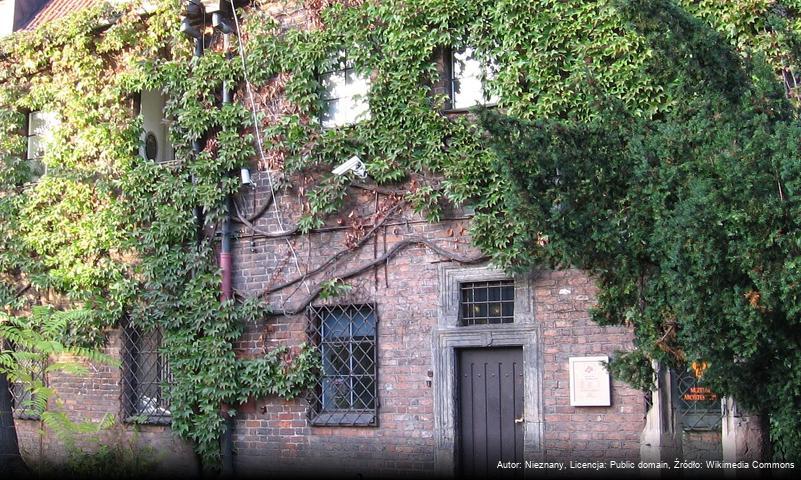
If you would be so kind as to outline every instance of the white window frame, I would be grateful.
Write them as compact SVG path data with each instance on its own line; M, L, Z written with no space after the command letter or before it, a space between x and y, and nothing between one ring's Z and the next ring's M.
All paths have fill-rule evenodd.
M344 51L340 51L328 61L327 70L320 73L318 77L321 88L320 97L324 105L320 115L320 123L325 130L353 124L370 119L369 94L371 85L369 77L357 72L353 64ZM332 105L339 105L341 110L335 110L332 116Z
M459 49L451 48L449 54L449 65L450 73L449 86L450 106L452 110L464 110L478 105L495 106L500 100L499 95L487 95L486 81L494 78L497 71L497 66L493 61L488 65L482 64L475 56L475 49L469 46ZM463 86L471 86L470 91L457 91Z
M156 142L157 148L156 157L151 160L158 164L172 165L175 161L175 150L170 140L170 121L164 113L167 99L165 95L158 91L152 90L145 90L138 93L138 110L143 122L143 132L140 138L139 156L146 160L150 160L146 152L146 143L148 135L154 135Z
M26 140L26 160L31 166L33 173L34 181L47 173L46 165L42 161L50 144L53 140L52 130L59 125L58 118L54 112L38 110L27 113Z

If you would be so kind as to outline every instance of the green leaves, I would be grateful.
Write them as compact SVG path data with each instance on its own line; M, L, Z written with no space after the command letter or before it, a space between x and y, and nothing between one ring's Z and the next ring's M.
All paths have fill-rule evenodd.
M131 6L91 11L0 43L0 306L21 313L51 294L75 306L69 313L35 307L32 318L62 317L65 331L58 333L71 346L101 342L103 330L127 314L145 328L162 328L176 383L172 398L173 430L196 443L197 451L209 466L219 461L220 404L242 401L251 395L295 396L313 382L316 364L312 348L303 349L290 360L280 348L259 359L238 360L232 351L246 321L262 318L265 306L252 302L219 304L219 278L210 237L197 244L194 207L203 212L205 232L214 231L223 215L225 198L239 187L229 174L255 157L252 128L259 128L270 165L304 178L305 211L297 226L304 232L320 227L346 204L349 180L326 172L353 155L360 155L376 184L413 184L404 200L435 222L448 202L470 207L477 213L471 224L472 240L499 265L517 271L536 265L585 267L596 275L601 288L594 316L599 322L635 324L641 351L619 361L619 374L634 380L648 377L642 352L658 359L707 358L722 390L747 398L764 365L779 365L769 380L776 443L786 455L801 444L788 398L798 398L798 326L801 310L798 218L801 166L797 159L799 133L791 103L776 100L784 93L774 73L789 81L799 69L801 20L794 2L641 1L391 0L347 6L336 3L320 12L321 28L285 30L266 9L252 8L243 16L248 70L259 112L255 126L246 101L220 106L219 91L224 81L242 87L242 63L225 51L209 49L201 59L190 59L191 44L179 34L179 0L164 0L144 19ZM476 127L474 114L442 115L448 79L438 78L443 47L472 45L480 58L499 67L486 87L501 100L494 112L477 112L485 130ZM358 71L370 76L370 119L353 125L321 131L320 74L337 51L346 51ZM136 157L142 125L125 105L129 96L144 89L164 91L178 166L171 169ZM51 170L38 184L22 187L30 178L21 111L46 108L58 113L63 122L44 161ZM111 14L120 19L98 35L97 26ZM333 281L323 292L335 296L345 285ZM740 369L741 382L723 374L728 367ZM192 153L192 142L203 139L201 154ZM788 82L792 103L800 97Z
M69 333L94 313L86 310L59 311L48 307L34 307L29 317L13 317L5 313L0 313L0 372L12 382L19 382L28 393L24 402L18 407L30 415L37 417L64 442L69 442L73 434L99 431L108 427L114 417L106 416L102 422L77 422L72 420L61 408L58 392L45 384L43 373L60 372L70 375L84 375L89 371L83 363L90 362L99 365L119 366L120 361L95 349L67 343L75 338Z
M636 107L612 94L598 94L581 118L530 123L489 111L479 114L497 159L492 167L508 186L502 189L498 204L480 212L474 223L474 241L503 265L524 270L542 264L579 267L594 274L600 289L593 317L602 324L627 324L635 327L637 351L618 355L609 367L611 372L640 388L649 388L651 358L676 366L698 359L710 363L703 379L719 393L734 396L744 407L771 415L773 438L780 458L796 458L799 452L798 421L786 415L801 402L801 386L793 369L799 355L797 274L799 205L791 178L779 172L795 171L800 162L796 113L774 87L777 77L757 59L743 59L716 33L669 2L631 2L621 8L651 47L655 64L651 73L668 97L682 99L651 118L643 117ZM502 214L518 227L515 237L500 237L493 229Z

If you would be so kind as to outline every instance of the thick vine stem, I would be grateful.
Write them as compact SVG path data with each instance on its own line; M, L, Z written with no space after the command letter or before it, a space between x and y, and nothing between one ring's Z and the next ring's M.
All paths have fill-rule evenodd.
M297 234L300 231L297 225L287 230L280 232L268 232L257 227L251 222L261 216L267 209L272 202L270 201L259 210L264 210L257 216L244 217L239 209L238 205L234 202L236 217L235 221L245 225L253 231L253 232L268 238L280 238Z
M344 249L338 252L321 265L292 280L283 283L265 290L261 295L265 296L288 287L304 280L309 276L313 275L322 271L329 266L334 263L345 255L356 250L365 244L375 233L379 228L383 226L393 213L406 204L406 202L401 201L386 212L383 218L372 227L357 243L353 248Z
M285 232L274 233L266 232L253 225L254 221L262 217L275 202L275 195L271 193L268 199L257 209L250 215L244 216L237 203L235 204L236 214L235 222L246 225L252 230L268 237L279 237L296 233L298 229L294 228ZM349 187L357 189L390 196L394 195L402 197L410 193L408 190L398 189L392 189L376 186L372 186L357 182L352 182Z
M404 196L410 193L408 190L396 189L392 189L376 186L372 186L368 185L358 182L352 182L349 186L353 188L367 191L380 194L387 195L391 195Z
M348 279L363 273L388 261L405 249L411 246L418 245L424 245L436 253L450 260L463 264L473 264L485 261L489 259L488 255L479 254L475 256L465 256L456 254L436 245L434 240L420 237L415 237L404 240L396 244L380 257L370 262L352 269L336 277L342 280ZM322 284L318 284L302 302L291 310L282 310L274 313L284 315L295 315L303 312L308 305L317 298L323 288ZM307 277L304 275L286 283L272 288L267 291L263 295L277 291L292 285Z
M275 197L271 191L269 197L258 209L254 210L254 213L246 217L242 215L236 202L235 205L237 216L238 217L233 220L238 223L244 223L250 226L252 222L263 216L273 203L274 203Z

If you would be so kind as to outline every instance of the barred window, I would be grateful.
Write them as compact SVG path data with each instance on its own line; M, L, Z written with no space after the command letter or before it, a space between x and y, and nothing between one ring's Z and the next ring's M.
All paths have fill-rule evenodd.
M167 359L161 350L162 338L161 330L156 329L146 332L129 324L123 330L123 399L124 417L127 421L141 423L169 424L171 415L169 408L169 392L172 381L172 377Z
M474 282L465 282L460 284L460 321L463 326L508 323L514 323L514 280L509 280Z
M722 422L721 401L717 393L703 384L691 367L683 370L673 370L674 392L679 393L674 396L679 416L679 423L684 431L720 431Z
M345 426L376 426L378 402L377 393L377 317L374 305L347 305L310 307L308 312L310 341L321 353L323 368L322 376L310 398L309 418L313 425Z
M142 119L144 132L142 133L139 155L144 158L162 164L169 164L175 161L175 152L170 140L170 122L165 116L167 97L157 90L145 90L138 95L138 108Z
M47 365L47 361L43 359L38 355L34 355L26 359L24 355L17 354L15 356L20 367L18 374L22 376L13 380L9 385L12 399L13 413L16 418L25 419L39 419L39 413L34 404L36 396L33 390L39 387L46 386L46 381L45 372Z

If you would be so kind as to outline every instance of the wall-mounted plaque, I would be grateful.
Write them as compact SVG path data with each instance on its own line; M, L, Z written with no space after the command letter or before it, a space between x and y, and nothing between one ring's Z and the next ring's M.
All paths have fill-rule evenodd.
M569 358L570 404L574 406L611 406L610 385L610 377L608 371L603 367L603 362L608 362L608 356L595 356L591 357L573 357Z

